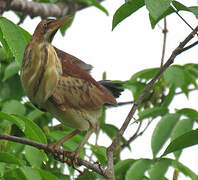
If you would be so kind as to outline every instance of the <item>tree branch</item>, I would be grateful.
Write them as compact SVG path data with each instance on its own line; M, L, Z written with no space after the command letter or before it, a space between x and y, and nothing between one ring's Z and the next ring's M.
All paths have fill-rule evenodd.
M108 162L106 172L108 179L109 180L115 180L114 174L113 163L113 155L116 148L121 138L129 124L132 118L138 107L143 101L145 97L151 88L154 84L160 77L163 72L173 63L175 58L180 54L186 50L184 48L187 43L194 37L198 30L198 26L183 40L179 45L172 53L171 55L165 64L160 68L158 72L154 77L146 86L144 90L137 100L135 102L132 107L123 124L118 133L114 139L111 144L107 149L107 158Z
M161 66L159 67L162 67L164 63L164 59L165 55L166 46L167 32L168 32L167 27L166 16L164 19L164 27L162 31L164 35L163 40L162 56L161 59Z
M62 158L66 156L66 157L72 159L72 154L70 152L60 149L59 150L55 152L50 149L47 144L42 144L31 140L25 139L19 137L7 135L5 134L1 134L0 132L0 139L3 139L11 141L16 142L23 144L32 146L43 150L47 153L51 153L54 157L57 157L57 153L59 158L56 160L58 160L64 163L68 161L64 160L66 158ZM92 170L103 176L105 176L105 170L101 167L99 163L93 163L93 164L87 161L80 158L77 158L76 163L79 166L83 165L83 166L87 167L87 168Z
M3 13L4 11L8 11L10 10L30 15L31 17L40 16L43 18L52 17L58 17L56 18L62 17L75 12L84 8L88 7L88 5L71 1L63 2L54 4L50 3L42 3L25 0L0 0L0 12ZM96 0L100 2L103 0Z

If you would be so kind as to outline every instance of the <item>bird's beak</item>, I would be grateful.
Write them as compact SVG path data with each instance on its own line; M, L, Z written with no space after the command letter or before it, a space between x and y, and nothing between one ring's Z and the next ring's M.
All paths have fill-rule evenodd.
M48 27L50 29L55 30L59 28L63 25L67 23L72 20L72 17L70 16L65 18L57 20L56 20L50 23Z
M48 42L52 42L53 39L56 33L61 26L67 23L72 20L72 17L70 16L62 19L56 20L55 20L51 22L48 24L48 28L47 32L45 36L45 38Z

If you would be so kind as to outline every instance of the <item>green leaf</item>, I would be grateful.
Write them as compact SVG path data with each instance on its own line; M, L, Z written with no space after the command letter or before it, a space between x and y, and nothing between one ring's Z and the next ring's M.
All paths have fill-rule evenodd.
M18 73L19 69L20 69L17 63L15 61L11 63L5 68L3 80L1 81L5 81L12 76Z
M175 10L171 7L169 7L163 14L156 19L151 16L151 14L149 14L149 16L152 28L154 29L155 25L162 19L167 16L175 12Z
M10 164L22 165L22 162L15 156L9 153L5 152L0 152L0 162L2 162Z
M172 167L176 168L186 176L191 178L191 180L197 180L198 178L198 176L192 171L187 167L185 166L181 163L176 160L171 159L167 158L162 158L169 163Z
M182 120L181 120L177 123L172 132L171 137L171 141L172 141L176 138L185 133L186 133L186 132L191 130L193 126L193 120L191 119L184 119ZM174 154L176 158L177 159L178 159L181 153L181 151L175 151Z
M25 129L24 134L25 132L26 137L32 140L45 144L47 144L47 140L45 135L38 125L36 124L35 123L24 116L22 115L15 114L15 115L12 116L18 118L19 118L19 119L24 121L25 123Z
M130 81L133 82L138 80L136 79L142 79L148 81L148 80L153 78L157 73L159 70L159 68L148 68L150 69L145 69L136 73L131 77Z
M196 17L198 20L198 6L193 6L188 8L190 9L190 10Z
M171 0L145 0L145 4L147 8L149 11L149 12L154 19L158 19L170 6Z
M25 106L18 101L16 100L8 100L10 101L6 101L3 105L2 108L2 112L4 112L10 114L20 114L24 115L26 111L26 110Z
M26 42L26 44L30 41L31 37L32 37L30 33L19 26L16 27L19 29L23 36Z
M12 123L16 124L23 132L25 130L25 126L24 122L20 120L13 117L13 116L3 112L0 112L0 119L5 119L11 122Z
M42 179L38 171L30 167L25 166L20 168L23 173L27 179L28 180L42 180Z
M75 17L75 14L73 14L69 16L73 17L72 18L69 22L60 27L60 31L63 37L65 35L66 31L72 24Z
M145 89L146 85L145 83L137 82L133 82L127 81L125 85L124 84L125 88L126 88L130 90L130 92L131 90L134 98L135 101L137 98L138 98L143 91Z
M166 107L168 107L172 101L174 97L175 93L175 87L173 86L172 85L169 89L168 95L166 95L164 100L161 106Z
M148 169L152 162L152 160L146 159L140 159L138 160L132 164L130 168L128 170L126 174L126 176L125 180L133 180L131 179L138 180L142 180L144 176L145 171Z
M32 111L27 115L27 117L28 119L33 120L34 120L38 118L44 114L46 112L41 111L37 109L36 109Z
M117 134L119 130L117 127L111 124L101 124L101 128L104 133L106 133L109 138L113 139ZM121 139L121 142L125 142L126 141L123 136Z
M140 112L139 111L139 115L138 113L139 117L138 121L139 121L146 118L154 118L158 116L163 115L168 112L168 109L167 108L162 106L163 107L156 107L158 106L151 108L147 108Z
M162 118L158 123L155 128L153 132L151 142L151 146L154 158L156 156L159 151L163 146L164 144L170 136L173 129L179 119L180 115L176 113L174 114L168 114L162 117Z
M40 174L40 175L42 178L42 180L61 180L59 178L54 175L49 171L48 171L41 169L37 169L37 170Z
M3 38L7 44L10 50L16 59L17 63L18 63L19 67L21 66L23 57L24 51L26 44L26 39L25 41L24 37L21 32L17 27L17 25L16 25L9 20L3 17L0 17L0 28L2 32Z
M112 26L112 30L122 21L129 16L135 12L139 9L144 6L144 0L129 0L118 9L117 10L114 15L113 18Z
M108 11L96 0L76 0L74 1L84 3L90 6L94 6L102 11L107 15L108 15Z
M198 124L198 111L195 110L190 108L184 108L180 110L177 110L177 113L184 115L189 118L197 122Z
M151 167L148 172L150 177L150 179L155 180L161 180L162 178L165 174L170 164L170 162L165 159L160 159L156 161Z
M171 142L168 146L164 152L162 156L164 156L172 152L186 148L194 145L198 144L198 129L194 130L189 131L182 135L176 138L172 141Z
M0 101L11 99L21 100L21 99L24 94L23 88L22 87L20 79L18 74L10 78L6 81L3 84L0 80Z
M185 83L185 76L184 71L182 67L178 65L172 65L174 66L170 66L163 74L164 79L166 83L170 86L174 85L176 87L182 87Z
M105 165L107 160L106 153L106 148L102 146L99 146L91 145L91 148L93 153L97 158L101 165L104 166Z
M0 177L3 177L5 171L6 165L6 163L0 162Z
M14 168L16 169L12 169L6 172L4 176L6 180L28 180L25 176L21 169L22 168Z
M64 143L63 145L66 149L71 150L75 150L79 144L83 139L83 137L82 136L78 134L79 135L76 135ZM63 137L69 134L70 133L72 132L70 131L62 131L54 130L56 131L51 131L49 135L49 137L53 138L56 142L57 141Z
M106 116L106 107L104 105L102 108L102 113L100 117L99 116L99 120L101 124L105 124Z
M121 180L125 179L125 175L127 171L132 165L136 160L132 159L125 159L127 160L122 160L117 163L114 167L115 174L116 180Z
M43 156L41 151L34 147L26 145L25 148L25 157L30 164L34 167L40 167L43 161L44 161Z

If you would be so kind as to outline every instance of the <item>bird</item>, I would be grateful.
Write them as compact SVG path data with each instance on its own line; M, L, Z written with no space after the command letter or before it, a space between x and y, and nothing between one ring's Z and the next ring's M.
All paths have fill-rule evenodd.
M52 41L56 33L61 26L71 21L71 17L68 16L60 19L50 19L42 20L37 26L30 40L25 49L20 74L21 81L26 95L32 103L39 109L43 111L50 112L61 124L74 128L72 132L53 144L49 144L49 148L52 150L58 150L64 142L82 131L87 131L87 132L84 138L77 148L73 152L74 158L77 158L83 147L88 140L90 136L94 131L97 123L102 111L102 107L106 105L114 106L118 105L116 99L123 92L122 83L114 81L106 80L97 81L89 74L93 67L72 55L61 50L52 45Z

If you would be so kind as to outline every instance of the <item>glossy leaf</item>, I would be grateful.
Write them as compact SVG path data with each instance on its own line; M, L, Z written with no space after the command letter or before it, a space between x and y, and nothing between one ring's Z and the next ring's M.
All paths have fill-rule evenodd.
M144 83L139 82L135 82L127 81L125 85L124 86L125 88L130 90L131 92L132 90L132 93L135 101L143 91L146 86L146 84Z
M20 114L24 115L26 111L26 110L25 106L18 101L16 100L10 100L8 101L7 101L3 104L2 109L3 112L11 114Z
M37 170L40 174L40 175L42 178L42 180L61 180L59 178L54 175L49 171L48 171L41 169L37 169Z
M163 158L163 160L167 161L167 163L169 163L172 167L176 168L186 176L191 178L191 180L197 180L198 178L198 176L191 170L187 167L185 166L181 163L176 160L171 159L167 158Z
M12 99L21 100L21 99L24 94L23 88L22 88L20 79L18 75L16 75L10 78L6 81L2 83L0 80L0 101L5 100Z
M63 36L64 36L67 30L72 24L75 17L75 14L72 14L72 16L70 15L72 18L72 20L71 20L67 23L60 27L60 31Z
M153 29L154 29L156 25L160 20L169 15L175 12L175 10L171 7L169 7L162 15L157 18L156 19L151 16L151 14L149 14L150 22Z
M25 166L20 168L23 173L27 179L28 180L42 180L41 176L40 176L39 172L34 169L30 167Z
M96 0L76 0L74 1L84 3L90 6L94 6L101 10L102 11L107 15L108 15L108 11Z
M0 28L2 32L4 40L5 40L10 50L16 59L17 63L18 63L19 67L21 66L23 57L24 51L26 45L26 41L20 30L18 29L16 25L9 20L3 17L0 17Z
M12 76L18 73L19 69L19 67L17 63L15 62L17 61L15 61L11 63L5 68L3 80L1 81L4 81L11 77Z
M27 160L32 166L33 167L40 167L43 161L44 161L43 158L42 152L38 149L31 146L27 146L29 145L25 146L25 157Z
M26 137L32 140L45 144L47 144L47 140L45 135L38 125L36 124L35 123L24 116L17 114L16 114L12 116L15 116L13 117L19 118L19 119L24 121L25 125L25 129L24 134L25 132Z
M191 119L185 119L181 120L177 123L172 132L171 137L171 141L172 141L176 138L185 133L191 130L192 130L193 124L193 120ZM174 154L176 158L177 159L178 159L181 153L181 151L175 151Z
M145 0L145 4L147 8L149 11L149 12L154 19L158 19L170 6L171 0Z
M151 108L147 108L140 112L139 113L139 117L138 121L146 118L154 118L158 116L163 115L168 112L168 109L167 108L162 106L163 107L159 107L158 106Z
M97 146L91 145L91 149L93 153L97 158L101 165L104 166L105 165L107 160L106 153L106 148L102 146Z
M129 16L135 12L139 9L144 6L144 0L129 0L118 9L117 10L114 15L113 18L112 26L112 30L122 21Z
M194 130L192 130L187 132L180 136L176 138L172 141L171 142L166 149L163 154L163 156L164 156L172 152L186 148L194 145L198 144L198 129Z
M163 146L166 141L167 141L170 136L173 129L179 119L180 115L176 113L174 114L168 114L162 117L162 118L158 123L155 128L153 132L151 142L151 146L153 154L154 158Z
M107 134L109 137L109 138L113 139L117 134L119 130L117 127L111 124L101 124L101 128L103 132ZM125 142L126 141L123 136L121 139L121 142Z
M117 163L114 167L115 175L116 180L121 180L125 179L125 175L127 171L132 165L136 160L132 159L125 159L127 160L122 160Z
M0 112L0 119L5 119L11 122L12 123L16 124L23 132L25 130L25 126L24 122L19 119L17 119L11 115L8 114L4 112Z
M198 122L198 111L195 110L190 108L184 108L180 110L177 110L177 113L184 115L187 117L188 117L193 120L197 122Z
M165 174L168 169L168 168L170 164L170 162L164 159L160 159L156 161L151 167L148 172L150 177L150 179L155 180L161 180L161 179Z
M133 179L138 180L142 180L142 179L144 176L145 171L147 171L152 162L152 160L146 159L142 159L138 160L131 165L131 166L128 170L126 174L125 180L129 180Z
M131 77L130 81L133 82L138 80L136 79L143 79L147 80L151 79L156 75L159 70L159 68L148 68L150 69L145 69L136 73Z
M174 85L176 87L180 87L184 85L185 83L185 76L184 71L182 67L178 65L173 65L175 66L171 66L164 72L163 76L166 83L170 86Z
M13 164L22 165L22 162L15 156L9 153L5 152L0 152L0 162L8 163L9 164Z
M175 93L175 87L173 86L172 85L169 89L169 91L167 95L166 95L164 100L162 104L163 107L168 107L172 101L174 97Z

